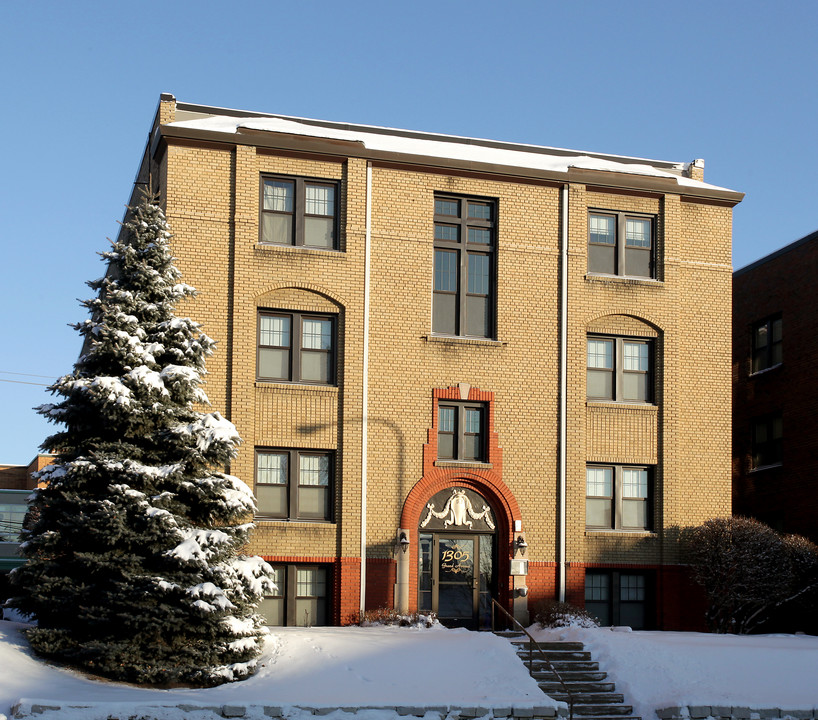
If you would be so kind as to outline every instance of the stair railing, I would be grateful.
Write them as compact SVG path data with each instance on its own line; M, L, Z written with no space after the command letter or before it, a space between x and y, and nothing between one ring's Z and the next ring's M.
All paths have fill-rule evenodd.
M569 714L569 720L573 720L573 711L574 701L573 694L569 689L561 676L553 664L547 656L545 651L521 623L515 618L501 605L492 597L492 632L495 628L495 608L500 610L502 614L506 616L516 628L527 636L529 641L528 646L529 657L528 662L529 673L533 678L533 660L534 648L536 648L545 664L558 680L563 691L568 698Z

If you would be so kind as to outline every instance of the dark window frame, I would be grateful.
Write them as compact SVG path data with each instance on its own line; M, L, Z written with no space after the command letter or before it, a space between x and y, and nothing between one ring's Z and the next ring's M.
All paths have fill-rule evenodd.
M751 324L751 364L750 371L751 375L780 366L783 362L783 315L779 313ZM765 337L765 345L759 346L758 341L761 332ZM775 339L777 325L779 338Z
M654 532L654 522L655 474L653 466L640 464L586 463L586 528L592 530L614 530L632 532ZM643 500L639 498L625 498L623 490L623 472L626 469L645 470L647 475L647 497ZM612 486L610 495L588 495L587 480L587 473L588 469L612 469ZM589 524L588 519L588 500L594 501L607 500L610 504L610 511L611 521L607 524ZM625 513L624 508L627 502L643 502L645 507L645 521L644 526L629 526L624 524Z
M283 247L302 247L321 250L338 250L340 246L340 180L263 173L261 176L259 208L259 244ZM264 209L264 190L266 180L293 183L293 208L290 212ZM334 194L333 202L334 206L332 215L314 215L306 212L306 186L329 187L333 188ZM332 246L307 244L306 219L311 217L332 218ZM286 215L292 218L291 225L290 242L279 243L263 237L265 225L264 218L269 215Z
M445 462L470 462L483 463L487 462L488 452L487 444L488 434L488 405L482 402L452 401L439 400L437 411L438 460ZM476 433L469 432L467 428L467 411L479 411L480 432ZM441 430L441 412L445 409L454 410L453 428L451 432ZM452 456L441 455L441 435L452 436ZM466 455L467 444L466 438L477 436L478 457L470 457Z
M255 515L261 519L284 520L303 522L309 522L330 523L334 522L335 502L335 479L336 467L334 450L309 449L305 448L285 448L260 446L255 448L254 479L256 490L256 497L258 498L257 486L266 484L259 481L259 454L279 454L288 456L287 467L287 480L286 485L275 484L274 487L284 487L287 500L287 515L280 515L259 509ZM300 485L301 456L319 456L328 458L328 484L325 491L326 495L325 511L323 517L302 514L299 505L300 488L319 487L321 486Z
M337 385L338 319L336 315L318 313L269 309L259 309L257 315L257 339L256 380L263 382L269 382L328 386ZM271 317L288 318L290 322L290 345L262 345L261 341L262 317ZM330 350L303 348L303 320L330 321L330 331L331 345ZM261 354L265 348L273 350L288 350L288 372L287 377L264 376L261 372ZM305 352L315 354L319 353L327 355L328 369L328 377L327 381L303 379L302 357Z
M283 603L282 615L284 622L282 627L289 627L298 626L297 607L297 600L302 599L323 597L325 604L323 621L320 626L332 625L333 572L333 565L324 563L269 563L273 568L283 570L284 586L277 589L277 594L265 596L264 600L277 600ZM322 596L304 596L298 595L297 572L301 569L320 569L325 571L324 587L326 593ZM310 625L317 625L312 619Z
M780 411L757 417L752 419L750 428L751 438L750 469L754 471L783 465L783 415ZM756 440L760 429L764 431L767 440L762 441ZM776 438L776 424L778 424L779 434Z
M439 193L434 196L435 207L434 218L434 268L432 308L432 334L454 337L496 338L496 289L497 283L496 256L498 203L496 199ZM486 256L488 265L486 292L469 289L470 256ZM454 254L456 258L455 288L438 288L438 257L444 254ZM469 333L469 298L482 298L487 309L483 333ZM488 243L470 241L470 229L480 232L488 232ZM487 208L488 217L471 217L469 211L470 205ZM457 229L455 238L438 238L438 227ZM456 203L458 214L452 215L437 211L446 203ZM454 297L454 318L446 313L450 301L443 307L444 297ZM446 319L451 331L442 328L438 314Z
M601 622L609 621L609 625L621 625L623 621L629 622L627 606L641 606L643 625L642 629L651 629L654 624L655 598L655 574L651 571L643 571L621 568L617 569L586 569L584 601L586 610L592 614L607 615L608 617L599 617ZM595 590L601 589L601 584L593 585L592 578L605 578L607 598L592 597ZM625 578L642 579L641 588L627 587L623 581ZM639 589L642 594L642 599L623 598L623 594L631 594ZM604 606L604 613L599 611Z
M586 398L588 402L607 402L640 405L650 405L655 404L656 392L656 365L655 361L656 351L656 342L654 338L611 335L589 333L586 337ZM591 367L588 362L588 345L593 340L613 343L612 362L612 368ZM647 347L647 361L648 367L646 371L625 369L625 343L637 344ZM645 383L645 400L625 398L625 376L637 374L646 376ZM611 395L591 395L589 377L591 372L596 373L610 373Z
M638 278L657 279L657 216L652 214L589 208L588 213L588 273ZM650 225L650 247L646 249L628 243L627 220L649 221ZM605 217L614 220L614 228L613 243L595 242L593 238L591 217ZM632 268L636 266L635 260L640 255L633 255L633 260L629 261L630 253L646 253L648 262L648 274L628 272L628 264ZM601 251L594 252L594 248L613 248L612 258L613 266L606 269L600 269L601 264L607 265L611 260L603 257ZM606 257L612 253L605 253Z

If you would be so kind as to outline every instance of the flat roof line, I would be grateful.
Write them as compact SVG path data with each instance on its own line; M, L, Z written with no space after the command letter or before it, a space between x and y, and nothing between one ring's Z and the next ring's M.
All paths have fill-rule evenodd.
M274 118L295 121L310 125L350 131L365 131L379 134L462 144L469 144L500 149L507 149L542 154L573 156L580 154L592 157L636 164L645 164L675 170L680 173L687 163L674 161L660 160L574 149L561 148L445 134L361 124L322 120L272 113L257 112L180 102L177 100L176 106L179 110L202 113L208 115L224 115L232 117L247 117Z
M733 272L734 277L752 270L793 250L800 246L809 242L814 239L818 239L818 229L809 234L771 253Z

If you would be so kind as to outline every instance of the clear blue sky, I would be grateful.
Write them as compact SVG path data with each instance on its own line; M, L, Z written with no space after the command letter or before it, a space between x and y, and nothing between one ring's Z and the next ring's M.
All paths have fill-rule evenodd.
M6 381L45 382L69 371L80 350L79 336L67 325L86 317L75 299L89 296L84 282L104 272L96 253L115 235L161 91L186 102L678 161L705 158L705 180L747 193L734 215L734 266L738 268L817 229L818 5L814 0L733 2L716 0L583 2L446 0L320 2L316 0L245 0L240 3L141 0L137 2L0 1L3 161L0 198L2 324L4 339L0 352L0 463L28 463L52 428L30 409L49 398L43 387Z

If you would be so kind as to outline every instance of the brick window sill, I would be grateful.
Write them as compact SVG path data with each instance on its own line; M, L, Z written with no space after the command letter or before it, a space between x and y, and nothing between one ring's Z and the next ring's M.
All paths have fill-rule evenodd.
M313 528L317 526L321 527L334 528L337 526L336 522L324 520L291 519L287 518L277 518L260 515L256 515L253 520L257 523L274 524L284 524L290 527L300 526Z
M775 469L783 467L783 462L779 462L752 468L750 469L749 473L751 474L763 472L769 470Z
M651 403L600 401L586 400L586 408L626 410L628 411L633 410L639 412L658 412L658 405Z
M472 461L444 460L438 460L434 462L434 467L449 468L474 469L493 469L493 464L491 463Z
M302 246L279 245L268 243L254 243L254 249L263 252L279 253L297 255L314 255L324 257L333 257L346 260L347 256L345 252L333 249L324 249Z
M296 383L286 383L258 380L255 383L255 387L260 390L275 391L310 392L315 392L325 394L338 394L339 390L338 386L317 385Z
M631 537L654 538L658 538L658 533L654 531L644 530L623 530L586 528L585 533L585 537L598 537L602 536L617 537Z
M436 335L430 334L421 337L429 343L437 343L459 345L466 345L490 347L502 347L508 344L507 342L496 340L459 336Z
M783 366L783 363L778 363L774 365L749 374L749 378L756 378L772 372L779 369Z
M658 279L635 276L613 275L601 273L593 273L589 272L585 274L585 280L589 282L596 282L608 284L646 285L644 286L664 287L664 282Z

